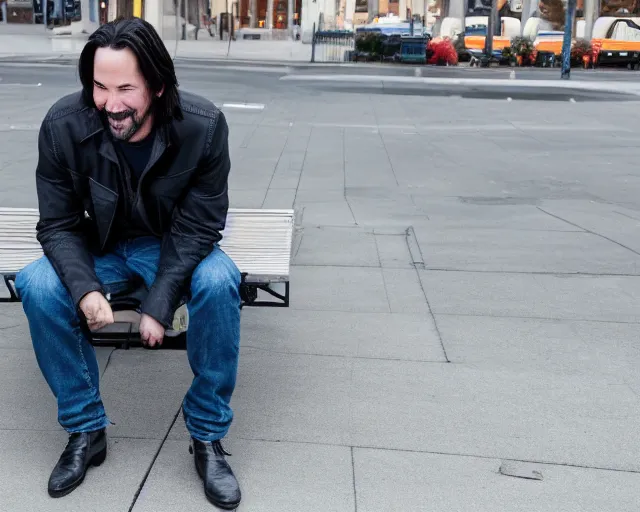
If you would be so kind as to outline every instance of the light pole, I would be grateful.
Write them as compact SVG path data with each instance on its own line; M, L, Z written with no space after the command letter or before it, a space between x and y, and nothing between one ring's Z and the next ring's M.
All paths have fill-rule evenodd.
M570 79L570 58L573 23L573 19L576 8L576 0L568 0L565 16L565 24L562 49L562 62L561 79Z
M493 40L495 29L496 22L497 18L497 0L492 0L490 14L489 14L486 32L485 45L484 51L488 60L487 62L490 64L493 54ZM463 35L465 28L463 25Z

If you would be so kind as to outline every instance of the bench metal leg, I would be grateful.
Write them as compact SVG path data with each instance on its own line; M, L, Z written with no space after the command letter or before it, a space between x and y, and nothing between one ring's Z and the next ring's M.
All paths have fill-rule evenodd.
M270 288L270 284L254 283L250 283L246 282L246 274L242 274L242 279L240 287L241 305L241 309L245 306L266 307L289 307L289 297L290 285L288 281L284 283L285 287L285 294L281 294ZM257 301L258 290L262 290L278 300L280 301Z
M274 297L280 299L282 303L271 302L261 301L257 301L252 304L254 306L279 307L289 307L289 281L285 283L285 294L283 295L278 293L267 285L258 285L257 288L264 291Z
M0 302L20 302L20 298L18 297L17 292L15 286L16 274L6 274L8 275L3 275L4 281L7 288L9 292L10 296L9 298L4 297L0 297Z

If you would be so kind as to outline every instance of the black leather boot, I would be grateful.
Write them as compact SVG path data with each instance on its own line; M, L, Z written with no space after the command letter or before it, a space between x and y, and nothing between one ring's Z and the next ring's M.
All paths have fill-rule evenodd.
M74 433L70 434L68 443L53 471L49 479L48 490L50 496L56 498L67 495L80 485L84 479L87 470L91 465L98 466L104 462L107 452L107 441L105 428L97 431L84 433Z
M195 463L198 474L203 479L205 494L208 500L214 505L221 509L230 510L237 508L241 500L241 494L239 485L228 463L223 456L231 455L224 450L220 441L208 442L202 442L192 438L192 445L189 449L191 454L195 452Z

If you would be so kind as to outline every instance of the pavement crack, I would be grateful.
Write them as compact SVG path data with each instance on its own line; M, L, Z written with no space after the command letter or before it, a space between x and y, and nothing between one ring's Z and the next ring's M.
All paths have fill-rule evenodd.
M291 125L288 131L281 151L276 162L268 185L265 194L265 196L261 205L263 209L270 189L278 169L279 164L286 149L291 133Z
M389 296L388 289L385 278L383 269L381 267L380 269L380 273L382 280L383 286L385 293L385 297L387 301L388 311L388 313L393 313L392 309L391 308L391 304Z
M449 361L443 361L423 359L409 359L386 357L379 357L342 354L337 354L314 352L305 352L299 351L281 350L266 348L254 345L243 345L242 349L253 350L272 354L320 357L372 361L395 362L410 363L442 364Z
M380 139L388 161L396 186L399 186L399 182L390 156L380 128L381 128L379 119L376 111L376 107L375 103L371 97L372 108L372 112L375 120L376 126L376 131Z
M413 226L409 226L405 232L405 239L410 256L412 261L412 265L416 268L425 269L424 257L416 235Z
M346 165L346 131L343 127L342 132L342 155L343 177L343 196L346 203L350 211L355 226L358 226L358 223L351 205L348 198L347 193Z
M389 313L393 313L391 306L391 303L384 273L382 266L379 250L377 238L374 234L373 238L376 250L376 254L378 259L378 268L380 269L380 273L385 293L385 298L386 298L389 310Z
M623 248L628 250L637 255L640 256L640 252L637 251L615 240L604 235L588 229L581 226L559 216L553 214L537 206L537 209L546 214L580 229L587 233L597 236L601 238L617 245Z
M408 194L408 196L413 206L418 213L422 215L427 219L425 220L431 220L427 212L423 210L421 206L419 206L416 202L416 200L413 194Z
M17 324L5 326L0 327L0 331L5 330L14 329L12 328L20 327L21 323Z
M497 318L501 319L508 318L528 320L537 320L555 322L590 322L606 324L639 325L640 325L640 321L603 320L599 319L575 317L571 318L535 316L514 315L502 314L498 315L494 314L465 313L459 312L452 313L450 312L439 312L437 316L464 317L487 318Z
M565 467L601 471L608 471L620 473L635 474L640 474L640 470L634 469L625 469L582 464L566 462L556 462L549 460L534 460L495 456L470 453L420 449L392 448L381 446L364 445L356 444L352 445L343 443L325 443L314 441L308 441L277 439L259 438L238 436L237 439L245 441L263 442L270 443L286 443L294 445L306 445L319 446L342 447L351 449L370 450L403 453L438 455L456 457L472 458L496 461L508 461L532 464L537 464L549 466Z
M379 250L379 247L377 237L374 233L373 235L372 235L376 251L376 254L378 262L378 266L379 268L383 268L383 267Z
M428 308L430 316L437 334L443 353L445 359L447 363L451 362L448 356L442 335L438 325L437 320L434 314L420 275L420 270L424 268L424 260L421 249L418 243L413 227L409 226L405 233L405 239L412 261L418 284L420 288Z
M299 174L293 201L294 207L297 200L297 196L304 171L304 167L306 162L308 151L313 132L313 127L310 127L309 133L305 147L303 158L300 167L300 172Z
M637 274L624 272L619 273L613 272L601 272L603 273L576 271L575 272L555 271L532 271L510 270L490 270L472 269L456 268L436 267L426 266L425 270L433 272L449 272L468 273L491 274L519 275L544 276L573 277L578 277L582 276L587 277L640 277L640 273Z
M114 353L116 349L112 349L108 356L107 361L105 365L105 367L102 373L101 378L103 378L106 373L108 367L109 367L111 360L112 356Z
M252 125L252 128L249 133L246 134L243 140L240 145L241 150L242 149L247 149L249 145L251 139L257 130L259 125L260 124L254 124L256 125Z
M130 507L128 512L132 512L135 506L141 492L160 453L167 439L181 412L181 408L179 408L175 415L167 430L167 431L160 444L146 472L145 473L141 482L137 489Z
M612 212L622 216L623 216L632 220L639 221L640 219L636 217L617 211Z
M414 265L414 270L421 290L424 297L429 310L429 314L431 318L442 349L444 357L447 363L451 362L448 356L447 352L441 332L439 328L437 320L430 303L423 283L420 274L419 269Z
M294 251L293 250L293 255L292 259L294 262L299 252L303 242L305 234L303 230L301 230L297 245Z
M327 267L336 268L380 268L380 266L376 264L334 264L330 265L322 264L305 263L303 264L295 264L294 266L298 267L319 268L329 268ZM385 267L388 268L393 268L402 269L405 267L400 266L396 267Z
M350 450L351 455L352 471L353 488L354 502L354 511L357 512L358 510L357 486L356 483L355 462L354 451L354 447L352 446Z

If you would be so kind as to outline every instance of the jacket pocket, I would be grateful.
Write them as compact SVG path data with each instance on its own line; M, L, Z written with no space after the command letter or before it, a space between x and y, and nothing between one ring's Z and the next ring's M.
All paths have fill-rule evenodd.
M187 193L192 185L194 174L196 167L165 176L161 176L154 178L149 188L149 198L156 208L158 217L163 231L167 229L176 206Z
M89 195L89 179L86 175L73 171L70 169L66 169L70 175L74 190L78 196L84 198Z
M195 167L183 171L179 171L172 174L154 177L149 187L149 191L152 197L163 197L176 198L181 196L188 188L194 176Z

